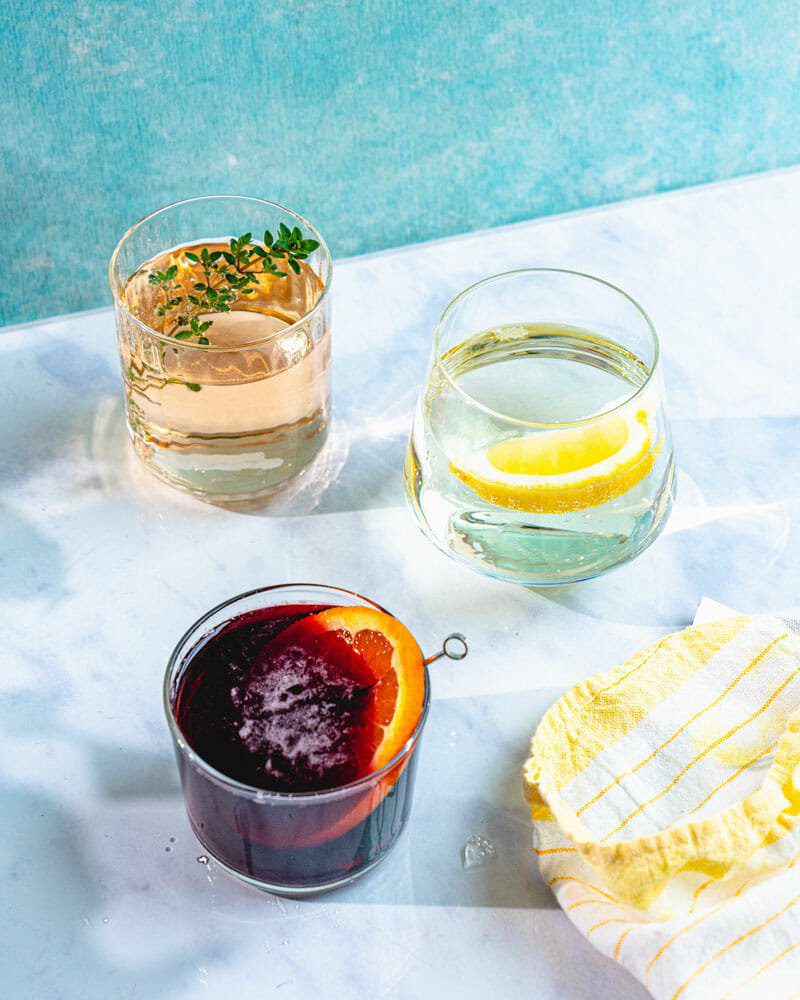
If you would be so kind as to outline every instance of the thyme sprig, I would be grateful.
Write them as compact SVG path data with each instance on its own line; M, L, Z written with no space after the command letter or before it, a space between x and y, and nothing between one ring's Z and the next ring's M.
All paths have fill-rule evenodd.
M177 278L178 268L175 263L164 271L157 270L149 273L148 282L160 289L162 298L156 310L159 317L175 316L174 336L176 340L194 340L198 345L205 346L211 343L206 333L214 321L201 319L203 314L214 312L229 312L240 298L254 293L260 274L283 278L289 273L280 267L287 266L298 276L301 271L301 263L320 246L317 240L305 238L298 227L290 228L281 222L276 237L269 230L265 231L262 242L253 242L252 233L246 233L229 241L228 249L211 251L205 246L199 253L184 251L184 259L202 270L202 279L193 283L191 292L186 293Z

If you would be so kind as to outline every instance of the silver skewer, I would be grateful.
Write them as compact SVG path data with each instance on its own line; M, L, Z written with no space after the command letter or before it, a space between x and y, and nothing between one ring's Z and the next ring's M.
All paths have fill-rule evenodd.
M444 639L441 650L423 661L426 666L443 657L456 661L464 659L468 653L468 645L465 635L458 633L452 633Z

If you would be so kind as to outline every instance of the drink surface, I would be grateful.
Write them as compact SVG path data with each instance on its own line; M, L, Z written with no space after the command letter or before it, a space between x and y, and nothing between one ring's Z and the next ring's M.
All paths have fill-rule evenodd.
M376 745L376 733L369 719L369 697L374 677L359 653L336 632L317 633L298 624L326 607L303 605L266 608L239 616L201 642L189 656L174 704L177 723L193 749L213 767L240 782L273 791L310 791L339 786L366 774Z
M648 543L663 522L671 497L673 469L671 449L659 391L643 361L608 338L580 328L540 323L502 326L476 335L448 351L434 367L416 419L406 463L406 487L414 512L433 540L459 558L492 575L521 582L558 583L587 578L635 555Z
M320 278L305 261L296 275L287 265L285 278L264 274L233 302L229 312L203 312L197 319L212 324L206 332L208 346L181 337L180 314L196 283L205 281L202 266L187 259L186 253L217 252L228 248L220 241L184 245L161 253L143 264L124 286L120 299L131 315L161 336L153 336L122 311L120 318L120 342L129 424L139 454L161 477L195 490L242 498L275 488L304 468L321 448L327 430L329 390L329 332L325 310L304 322L324 292ZM171 307L166 292L150 282L150 276L176 266L175 288L183 303Z
M205 312L202 317L213 320L213 329L209 336L215 346L236 347L262 339L293 324L310 312L321 295L322 285L318 275L305 263L300 261L300 273L296 274L284 264L285 277L259 273L256 282L249 285L250 292L233 302L230 312ZM228 242L200 242L187 244L162 252L143 264L130 278L122 291L122 300L130 311L145 324L160 333L172 336L180 326L179 316L186 311L185 299L195 291L194 285L205 280L203 265L186 258L187 251L198 257L205 248L210 253L228 251ZM164 310L165 298L160 288L150 282L150 276L160 271L165 273L173 264L177 270L174 284L184 300L184 304L169 306Z
M611 409L623 401L647 379L648 369L639 359L612 342L585 331L544 324L515 324L492 330L464 342L446 354L442 366L459 389L484 406L514 420L538 424L560 424L580 421Z

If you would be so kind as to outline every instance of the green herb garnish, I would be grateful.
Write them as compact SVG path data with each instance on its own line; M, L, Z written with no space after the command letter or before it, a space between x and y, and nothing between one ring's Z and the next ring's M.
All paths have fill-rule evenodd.
M148 282L161 290L163 297L156 314L164 318L169 312L176 312L176 325L173 335L176 340L191 340L204 347L210 343L206 333L213 321L199 318L206 312L231 312L232 305L242 297L252 294L261 274L284 278L289 273L278 266L285 264L297 275L301 272L301 262L319 247L318 241L304 238L300 228L291 229L281 222L276 238L269 230L264 233L263 243L253 243L251 232L230 240L228 251L210 251L204 247L199 254L191 251L184 251L185 259L202 269L202 280L195 282L190 293L185 294L177 278L177 265L150 273Z

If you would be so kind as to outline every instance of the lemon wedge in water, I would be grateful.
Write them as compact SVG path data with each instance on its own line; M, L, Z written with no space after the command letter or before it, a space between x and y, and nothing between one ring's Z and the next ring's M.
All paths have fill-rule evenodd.
M614 413L568 429L543 431L533 436L505 440L467 456L463 461L451 462L450 471L483 499L503 508L528 512L557 513L571 512L601 505L626 493L650 472L660 449L660 442L655 443L655 423L644 409L624 415Z

